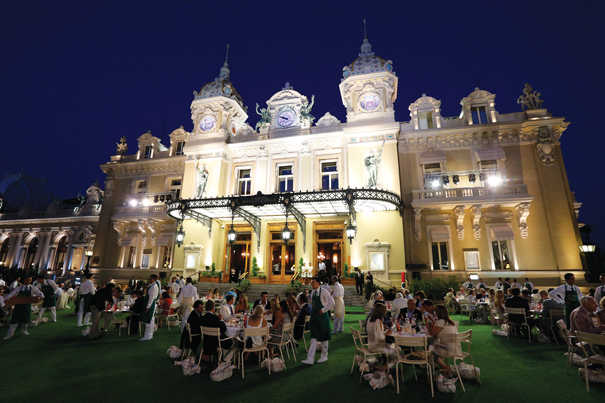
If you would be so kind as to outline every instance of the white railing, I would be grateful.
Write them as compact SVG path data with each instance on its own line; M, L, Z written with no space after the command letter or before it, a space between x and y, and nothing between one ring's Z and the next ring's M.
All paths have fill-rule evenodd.
M113 218L167 218L166 209L166 205L155 205L151 206L141 206L133 207L129 206L117 207L114 212Z
M516 185L506 185L495 187L482 187L441 189L427 190L417 190L412 192L414 201L453 201L464 200L475 201L497 199L503 199L519 197L529 197L526 184L518 184Z

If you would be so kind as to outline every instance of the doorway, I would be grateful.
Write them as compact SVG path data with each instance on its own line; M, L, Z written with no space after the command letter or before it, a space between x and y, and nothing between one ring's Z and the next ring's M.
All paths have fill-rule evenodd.
M229 268L227 274L230 282L238 282L240 276L244 273L249 272L250 268L251 252L251 232L237 232L236 240L231 245L227 245L229 251L228 268Z
M295 272L296 266L295 240L285 244L282 239L281 232L273 231L275 232L271 232L271 240L269 244L269 253L270 281L273 282L285 283L290 281L292 276Z
M315 261L316 260L315 268L316 267L318 272L323 269L330 277L334 275L343 275L342 265L343 255L342 257L343 243L343 231L340 229L329 229L327 230L317 230L315 235L316 243L315 247L316 251Z

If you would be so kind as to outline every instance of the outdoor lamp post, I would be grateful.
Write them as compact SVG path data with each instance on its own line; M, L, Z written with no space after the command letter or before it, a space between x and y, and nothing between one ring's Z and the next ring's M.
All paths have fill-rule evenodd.
M281 233L282 237L282 239L286 244L291 240L292 234L292 233L287 224L287 221Z
M231 244L235 241L237 237L237 233L234 230L233 223L234 217L232 213L232 221L230 230L228 231L227 238L230 244Z
M183 244L185 236L185 232L183 228L182 223L177 230L176 237L176 241L177 247L179 247Z
M87 256L86 271L90 270L89 269L90 265L90 258L92 257L93 253L93 251L89 249L88 248L85 252L86 258Z
M582 253L591 253L595 252L596 248L596 245L592 244L582 244L584 245L580 245L579 248Z
M355 226L349 221L345 231L346 231L346 235L348 238L350 242L350 244L352 244L352 240L355 238L356 234L356 226Z

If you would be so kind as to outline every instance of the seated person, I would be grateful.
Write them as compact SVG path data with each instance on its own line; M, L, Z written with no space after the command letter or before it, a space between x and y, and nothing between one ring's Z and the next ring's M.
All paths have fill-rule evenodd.
M397 320L401 323L405 322L414 323L415 321L416 328L421 323L423 318L422 313L419 309L416 308L416 299L412 299L407 301L407 307L401 310Z
M460 311L460 306L457 300L456 301L456 296L453 288L449 288L444 298L445 305L449 312L456 313Z
M221 296L218 288L215 288L212 293L213 294L213 298L216 299L221 299Z
M419 309L421 309L424 299L426 298L424 292L420 291L417 291L414 295L415 300L416 298L416 307Z
M272 302L272 308L274 309L273 313L272 326L272 331L281 332L282 325L291 323L293 319L288 309L286 301L281 301L277 303L274 306Z
M430 299L426 299L423 304L421 308L421 310L423 313L423 320L426 325L428 329L431 329L435 322L436 322L437 318L435 314L435 307Z
M146 309L145 300L143 297L143 292L140 290L136 290L134 293L134 297L135 299L133 303L130 307L130 311L132 314L127 318L127 322L129 326L129 334L137 334L139 330L140 316Z
M387 358L387 364L393 364L397 357L397 349L391 344L387 342L387 335L391 336L391 331L383 322L386 312L386 305L379 303L374 305L374 310L367 323L366 328L368 336L368 351L373 352L384 353Z
M449 376L453 375L451 370L443 358L461 353L461 347L460 343L456 343L452 338L457 334L457 324L449 318L449 315L444 305L438 305L435 310L437 320L429 331L429 334L434 337L433 352L437 358L436 360L441 369Z
M244 294L240 294L235 307L235 313L237 314L241 313L245 313L249 311L249 307L248 300L247 296Z
M300 302L302 303L302 307L299 311L295 321L294 332L294 336L295 340L301 340L303 336L305 328L306 317L311 315L311 306L308 302L307 295L303 294L299 298Z
M561 303L551 298L546 290L541 290L539 293L540 299L541 297L540 303L542 307L542 313L544 317L549 317L551 309L564 309L564 304Z
M166 291L162 293L162 298L160 299L159 306L159 311L160 315L166 316L174 313L172 308L171 307L172 303L172 299L167 291Z
M222 339L226 338L226 324L218 316L215 312L215 306L214 301L208 300L205 304L205 309L206 313L200 318L200 327L216 328L220 329L220 338ZM203 356L206 360L211 356L217 354L218 345L218 341L217 337L209 336L203 336ZM221 342L222 349L230 349L232 345L232 340L228 339Z
M193 310L189 316L187 322L191 330L191 341L186 326L182 333L181 339L181 343L180 348L190 348L192 352L196 355L202 339L201 332L201 321L203 314L204 304L202 300L196 300L193 305Z
M407 300L403 298L403 293L399 292L396 294L396 298L392 301L391 313L393 318L398 318L399 316L400 311L406 307L407 305Z
M253 310L253 313L248 319L246 326L246 328L259 328L268 326L267 322L264 318L265 311L262 304L258 304ZM245 342L248 347L257 347L263 344L263 336L250 336Z
M263 291L261 295L260 299L256 300L253 306L254 309L258 304L262 305L265 311L270 311L271 309L271 304L269 300L268 293L269 292Z
M585 296L581 298L581 305L572 311L570 318L571 331L577 331L598 334L605 331L605 324L600 321L599 315L597 315L597 304L593 297L589 296Z
M527 289L522 289L521 293L521 297L525 299L530 303L531 303L531 292Z
M228 321L232 319L234 317L235 311L233 304L234 300L234 296L230 294L227 294L225 298L225 304L222 305L219 310L220 316L223 321Z
M505 307L510 308L524 308L525 310L526 316L528 316L530 311L529 302L527 299L520 296L521 292L520 288L511 288L510 291L512 295L511 297L505 300ZM516 323L521 323L523 320L522 316L518 315L509 315L509 321Z

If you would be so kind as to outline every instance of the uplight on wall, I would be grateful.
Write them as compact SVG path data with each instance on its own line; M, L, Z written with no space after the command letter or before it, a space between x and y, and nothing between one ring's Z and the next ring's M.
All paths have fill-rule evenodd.
M490 187L496 187L500 186L503 182L503 180L501 176L499 175L491 175L487 178L487 182Z
M591 253L595 252L596 248L596 245L586 244L582 245L580 245L579 248L582 253Z
M434 189L435 189L439 188L440 184L440 181L438 179L434 179L429 183L431 183L431 187Z
M129 202L128 202L131 207L137 207L138 205L138 200L134 199L130 199Z

